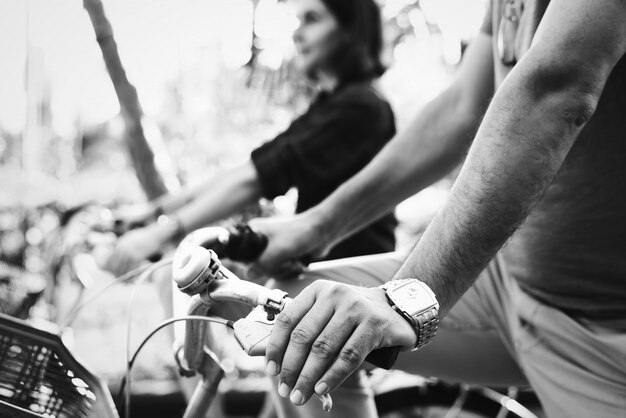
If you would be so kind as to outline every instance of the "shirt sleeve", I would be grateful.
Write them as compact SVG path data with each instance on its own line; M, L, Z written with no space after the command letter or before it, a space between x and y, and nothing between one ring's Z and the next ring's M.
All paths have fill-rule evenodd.
M270 199L280 195L285 194L290 187L290 181L281 164L284 159L283 155L287 152L285 149L286 145L280 135L273 140L265 143L251 152L251 159L256 169L259 180L261 184L263 197Z
M257 169L265 197L270 198L283 194L290 188L294 186L308 195L325 195L357 172L370 161L394 133L393 116L389 107L386 112L382 104L354 95L331 103L321 112L315 112L305 126L299 126L298 120L284 133L253 151L252 159Z

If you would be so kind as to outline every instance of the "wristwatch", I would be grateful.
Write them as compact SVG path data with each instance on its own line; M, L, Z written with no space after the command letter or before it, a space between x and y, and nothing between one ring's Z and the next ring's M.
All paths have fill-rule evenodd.
M411 351L414 351L429 343L434 337L436 333L439 320L438 312L439 308L439 304L434 293L426 284L417 279L411 278L403 279L393 280L380 286L386 293L387 298L391 306L410 323L417 335L417 342Z

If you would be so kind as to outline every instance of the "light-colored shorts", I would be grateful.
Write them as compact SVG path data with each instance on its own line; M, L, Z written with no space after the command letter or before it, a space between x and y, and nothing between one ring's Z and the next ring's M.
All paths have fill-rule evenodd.
M558 310L539 302L521 290L508 274L502 258L496 257L468 291L441 322L438 334L432 343L417 352L401 354L395 368L413 373L457 381L495 386L531 386L538 396L548 417L612 417L626 418L626 329L572 317ZM403 254L389 253L312 264L310 271L297 281L278 282L273 285L295 295L311 282L319 279L334 280L362 286L376 286L391 279L403 261ZM367 387L359 389L362 379L353 379L346 387L345 403L341 391L332 394L335 400L335 417L376 417ZM291 417L328 417L312 399L306 406L296 408L281 400L283 415Z

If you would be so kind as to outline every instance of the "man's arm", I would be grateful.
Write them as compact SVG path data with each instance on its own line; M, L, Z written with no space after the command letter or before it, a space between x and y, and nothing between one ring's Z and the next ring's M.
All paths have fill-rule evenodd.
M495 95L447 203L431 223L422 239L396 277L417 277L431 285L440 302L441 312L445 314L536 203L550 183L583 126L593 113L609 74L626 50L626 3L622 0L587 1L583 0L553 0L548 8L531 47ZM268 368L280 374L283 395L292 389L292 401L300 403L314 393L323 394L335 388L353 372L372 349L402 343L403 339L397 335L401 328L393 321L399 316L387 306L380 289L358 289L326 283L312 285L277 317L277 324L270 338L267 354ZM341 298L334 297L328 290L333 286L341 288ZM293 354L304 345L311 353L307 356ZM343 321L336 319L333 311L347 315ZM341 329L355 329L347 337ZM298 341L290 340L291 335L298 336ZM315 307L315 300L325 300Z
M507 77L496 93L447 202L431 223L417 246L396 277L418 277L427 282L438 296L442 313L447 312L532 209L551 182L581 130L594 111L608 76L626 48L626 6L624 1L587 2L582 0L553 0L548 7L529 50Z
M489 35L480 34L469 46L454 81L441 95L426 105L408 127L400 133L360 172L342 185L318 206L304 213L287 220L255 220L254 227L269 236L269 246L260 259L261 267L271 270L286 260L307 254L314 253L339 241L392 210L396 204L442 177L459 164L465 154L493 92L493 77L492 52Z
M471 44L451 86L422 109L406 129L394 138L365 169L343 185L332 195L312 211L323 231L327 234L330 241L334 242L356 231L394 208L396 204L440 179L459 164L468 149L476 129L492 95L494 81L490 37L481 33Z

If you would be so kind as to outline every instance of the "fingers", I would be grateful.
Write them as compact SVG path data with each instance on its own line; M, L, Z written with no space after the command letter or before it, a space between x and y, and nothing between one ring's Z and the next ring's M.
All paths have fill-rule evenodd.
M119 276L139 266L146 258L140 251L146 246L141 244L143 243L137 240L137 233L119 239L112 253L106 263L106 269L113 273L114 275Z
M250 265L249 272L253 277L257 277L261 276L270 277L280 280L287 280L296 278L307 269L306 265L297 259L287 258L290 255L277 246L273 245L278 238L271 238L268 247L260 256L258 260Z
M371 351L381 347L412 346L415 342L415 333L409 323L388 304L384 291L378 288L364 288L320 280L308 287L279 315L267 348L268 374L279 375L279 394L290 399L296 406L305 403L314 392L321 396L335 389L357 370Z
M107 263L110 271L117 275L124 273L134 268L147 261L155 261L163 254L167 241L162 228L158 225L152 226L132 231L126 234L118 240L112 255Z
M293 404L301 405L311 397L316 387L322 394L337 386L357 369L374 346L381 341L376 335L379 327L373 327L367 332L354 333L359 327L359 322L367 310L364 304L353 303L355 299L345 298L350 296L348 286L319 281L304 290L278 317L267 348L268 374L279 374L279 394L284 397L289 397ZM325 376L330 373L325 381L319 381L320 377Z
M293 330L290 335L289 344L286 349L282 364L280 368L279 391L282 397L290 396L294 399L296 404L299 404L303 398L302 393L296 394L296 390L292 391L298 379L306 379L308 375L302 376L301 369L307 360L310 351L315 347L316 352L327 352L331 345L331 341L327 340L320 340L319 345L317 342L318 335L323 331L324 327L333 315L333 310L327 308L317 309L318 314L313 318L309 315L304 317L300 323ZM316 382L310 382L311 386Z
M324 373L336 359L344 342L349 340L354 331L354 326L338 316L334 316L323 330L311 339L312 343L302 344L302 349L298 351L296 355L291 355L290 349L295 348L294 335L299 335L295 332L300 329L299 325L292 334L291 343L286 352L281 371L280 383L286 384L288 388L294 388L289 392L290 399L294 404L299 405L307 401L312 395L317 383Z
M256 263L267 272L277 277L292 277L300 273L303 267L300 262L294 261L307 252L303 244L307 243L306 236L300 229L300 221L295 217L286 217L288 218L262 219L253 219L248 224L255 230L265 235L268 239L268 245L259 258Z
M288 280L297 278L301 274L306 270L306 266L298 260L288 260L282 264L277 268L271 272L272 277L278 280Z
M302 290L296 301L290 303L276 318L266 349L266 370L269 375L277 375L280 371L280 365L282 365L284 353L289 343L292 331L295 327L314 304L316 300L316 283Z
M380 340L369 326L362 324L357 327L348 340L342 348L332 364L326 371L321 378L317 380L313 389L315 393L321 396L330 392L339 386L361 366L367 356L378 344ZM302 389L308 391L308 386ZM298 385L301 385L299 380Z
M320 360L323 358L328 359L335 354L330 350L333 346L334 338L338 335L331 335L330 339L319 334L331 325L329 322L333 316L333 310L328 304L319 300L312 306L316 313L315 315L305 315L295 328L291 332L289 339L289 344L286 349L282 364L280 368L280 383L286 385L290 391L294 386L299 375L301 375L302 367L311 353L315 352ZM332 322L333 329L339 334L346 334L346 340L353 330L341 326L336 320ZM312 374L310 372L307 376L301 377L305 379Z
M105 268L112 273L117 277L118 277L135 268L139 266L140 262L123 251L116 249L112 255L107 260Z

